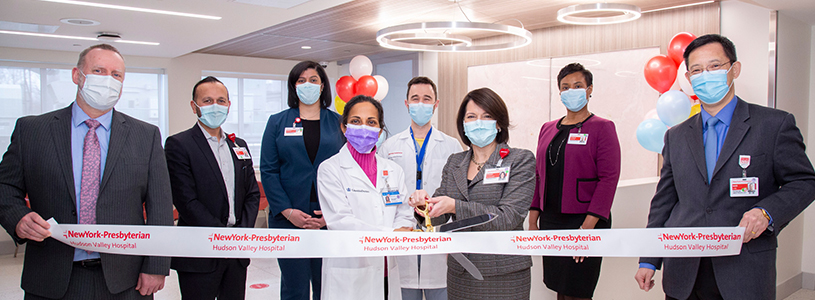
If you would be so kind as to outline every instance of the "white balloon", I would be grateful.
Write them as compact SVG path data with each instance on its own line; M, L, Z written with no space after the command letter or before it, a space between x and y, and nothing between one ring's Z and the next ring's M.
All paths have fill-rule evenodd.
M677 90L671 90L661 95L657 102L656 108L660 119L666 126L675 126L688 118L691 110L691 102L688 96L682 92Z
M389 90L389 87L388 82L384 76L380 75L375 75L373 76L377 83L377 89L376 93L373 97L375 100L382 101L386 96Z
M349 67L349 71L351 75L355 80L359 80L360 77L367 75L371 75L373 68L371 60L367 57L363 55L356 55L350 62Z
M677 74L676 79L682 91L686 94L690 96L695 95L695 92L694 92L691 84L685 76L686 71L687 73L685 62L683 61L680 65L677 70Z
M651 119L655 119L659 120L659 117L656 108L651 110L650 110L646 113L644 118L643 120Z

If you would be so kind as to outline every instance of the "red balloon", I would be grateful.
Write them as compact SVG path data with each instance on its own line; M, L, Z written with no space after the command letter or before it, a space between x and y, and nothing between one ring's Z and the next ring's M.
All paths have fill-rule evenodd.
M649 85L660 93L663 93L670 90L676 78L677 72L677 67L671 58L665 55L659 55L650 59L645 66L644 73L645 78Z
M355 84L358 82L351 76L343 76L338 79L336 86L337 94L340 98L340 99L347 103L355 94Z
M697 37L691 33L685 32L680 32L675 35L671 40L668 47L668 55L675 63L678 67L684 59L683 57L686 47Z
M364 95L372 97L375 95L378 88L378 85L375 78L369 75L365 75L360 77L357 81L355 85L354 92L355 95Z

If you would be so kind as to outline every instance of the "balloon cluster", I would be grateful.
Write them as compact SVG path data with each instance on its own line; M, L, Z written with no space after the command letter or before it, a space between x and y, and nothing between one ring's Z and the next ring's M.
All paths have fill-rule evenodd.
M371 60L367 57L363 55L356 55L350 62L349 66L350 76L343 76L339 78L336 84L337 95L334 100L335 108L338 113L342 114L346 103L355 96L360 95L364 95L372 97L380 102L387 95L389 88L388 83L384 76L378 75L371 76L373 68Z
M672 37L668 47L668 55L658 55L650 59L646 64L644 70L644 76L649 85L661 94L657 102L656 109L646 114L645 120L641 122L636 131L637 139L641 146L650 151L661 153L664 143L664 135L668 128L678 124L701 111L701 107L689 81L685 76L686 68L683 56L685 49L697 36L686 32L681 32ZM675 86L676 90L670 90Z

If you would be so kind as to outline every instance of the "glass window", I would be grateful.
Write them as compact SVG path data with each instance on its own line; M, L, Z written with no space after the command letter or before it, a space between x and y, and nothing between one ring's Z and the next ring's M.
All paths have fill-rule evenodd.
M259 166L261 141L269 116L288 108L287 101L288 94L286 77L274 75L242 74L221 74L213 72L205 72L204 78L209 75L215 76L227 87L231 103L230 113L222 128L228 133L233 133L246 141L250 152L253 156L253 162L256 168Z
M0 151L5 152L10 142L10 137L18 118L28 115L36 115L67 107L76 99L77 87L72 81L71 67L27 67L0 65L0 102L5 104L0 113ZM162 136L166 136L166 117L167 113L166 92L166 79L161 69L158 73L154 71L142 72L128 70L123 87L122 96L114 109L159 127Z

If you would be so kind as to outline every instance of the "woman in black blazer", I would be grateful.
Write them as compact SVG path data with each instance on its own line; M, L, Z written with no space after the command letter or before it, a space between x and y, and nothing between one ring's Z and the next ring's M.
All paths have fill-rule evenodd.
M340 115L327 109L331 103L331 93L326 72L317 62L305 61L297 64L291 71L288 77L288 104L290 108L277 114L270 116L262 140L260 163L261 180L266 194L270 212L268 217L270 228L286 228L319 229L325 227L325 222L322 218L316 191L316 176L319 165L326 159L336 154L345 142L340 127ZM281 272L281 300L309 300L309 286L311 282L314 299L320 299L322 258L313 258L309 259L277 259Z

